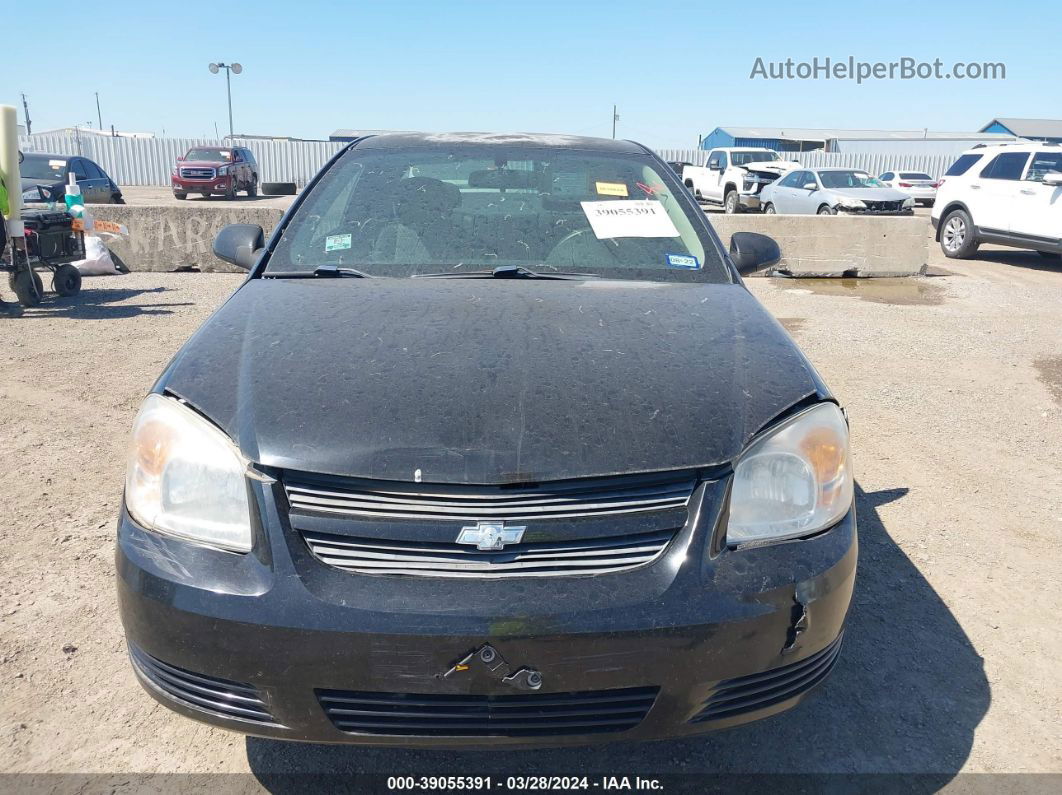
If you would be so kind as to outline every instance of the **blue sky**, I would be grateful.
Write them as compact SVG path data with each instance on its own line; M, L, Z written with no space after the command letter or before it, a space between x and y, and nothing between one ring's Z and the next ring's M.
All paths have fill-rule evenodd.
M996 3L892 0L888 3L840 2L691 2L447 0L367 3L276 0L158 3L112 1L83 7L90 33L50 2L18 3L15 44L0 92L0 103L21 105L19 91L27 93L34 128L40 130L97 120L94 92L99 91L105 127L189 136L227 132L224 76L207 72L209 61L239 61L246 71L232 80L236 132L322 138L339 127L444 130L519 130L610 136L612 104L619 105L618 135L656 146L695 146L698 137L723 124L904 129L973 130L997 116L1062 118L1062 59L1058 58L1057 33L1062 27L1062 3L1025 0ZM750 81L754 61L851 56L864 61L927 60L1006 63L1006 81L917 80L856 83L832 80ZM41 68L41 52L64 56L62 68ZM84 54L75 66L69 56L81 47Z

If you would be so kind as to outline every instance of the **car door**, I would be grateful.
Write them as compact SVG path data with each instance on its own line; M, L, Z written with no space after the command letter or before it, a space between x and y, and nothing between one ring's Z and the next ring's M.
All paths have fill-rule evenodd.
M994 157L981 171L978 178L970 182L967 205L974 225L979 229L988 232L1010 232L1011 220L1020 197L1021 184L1020 180L1030 156L1030 152L1002 152Z
M81 158L88 178L88 182L91 184L94 197L93 201L97 203L110 203L112 199L112 192L109 178L106 175L94 162L86 158Z
M775 183L771 185L770 201L774 206L776 212L784 214L792 212L791 208L794 206L793 196L798 177L802 173L798 170L785 175Z
M819 189L818 181L813 172L805 170L798 172L798 177L793 194L793 208L791 212L797 214L815 214L821 201L818 195ZM814 185L813 190L804 186L810 184Z
M82 196L82 200L86 203L97 203L96 190L89 178L87 170L85 166L85 162L82 158L79 157L70 159L68 166L68 171L74 175Z
M722 201L723 180L729 161L727 152L717 151L710 155L707 165L707 174L706 187L701 189L703 197L715 201Z
M1062 174L1062 151L1039 151L1034 152L1018 188L1018 198L1011 217L1009 229L1011 233L1057 241L1062 237L1062 186L1044 184L1044 178L1048 173Z

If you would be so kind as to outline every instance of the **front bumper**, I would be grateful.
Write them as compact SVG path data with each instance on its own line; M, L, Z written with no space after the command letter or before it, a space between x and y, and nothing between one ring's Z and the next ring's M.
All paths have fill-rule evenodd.
M334 569L313 558L278 510L269 485L254 484L266 542L245 556L179 542L141 529L123 512L118 529L117 560L120 610L137 676L151 696L183 715L239 732L291 740L400 746L567 745L614 739L645 739L693 734L761 719L795 706L827 674L835 661L854 582L857 550L854 508L836 527L813 538L759 548L710 552L722 518L727 488L723 480L701 486L689 520L660 559L636 570L595 576L481 580L358 575ZM445 676L456 663L487 645L500 654L513 674L524 666L542 674L539 690L520 689L482 664Z
M228 190L234 179L231 175L224 175L214 179L202 180L191 180L171 176L171 187L173 192L178 193L223 193Z

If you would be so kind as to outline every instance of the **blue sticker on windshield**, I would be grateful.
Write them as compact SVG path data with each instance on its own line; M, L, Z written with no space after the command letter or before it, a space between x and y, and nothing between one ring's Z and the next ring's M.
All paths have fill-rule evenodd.
M675 268L694 270L700 269L701 266L699 260L694 255L678 254L667 254L666 257L668 267Z

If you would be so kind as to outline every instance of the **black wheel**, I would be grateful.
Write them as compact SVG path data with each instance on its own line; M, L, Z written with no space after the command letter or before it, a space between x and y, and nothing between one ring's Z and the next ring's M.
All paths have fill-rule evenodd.
M738 192L734 189L729 190L724 197L724 212L727 214L735 214L740 212L741 208L738 199Z
M111 201L112 204L120 205L124 205L125 203L124 197L119 193L114 193L116 194L112 194Z
M971 218L965 210L957 209L947 214L942 220L940 230L940 245L945 256L950 258L965 259L973 256L976 252L979 244L975 235Z
M261 185L263 195L295 195L297 191L296 184L292 182L266 182Z
M836 215L836 210L826 205L821 206L816 214L823 216L829 216Z
M57 268L54 274L52 283L54 292L61 296L66 297L75 295L81 290L82 277L80 272L73 264L64 264Z
M253 177L248 187L246 192L248 197L252 198L257 197L258 192L257 181L257 177Z
M180 200L186 200L188 194L186 193L181 192L179 193L174 193L174 195L175 199Z
M763 214L776 214L776 209L772 203L768 202L763 209Z
M236 197L236 189L237 187L235 179L230 181L228 186L225 191L224 196L225 200L234 200Z
M29 270L20 270L9 277L9 284L23 306L32 307L40 304L44 294L44 289L41 277L36 272Z
M1038 254L1042 257L1047 259L1056 260L1062 259L1062 254L1052 252L1038 251Z

